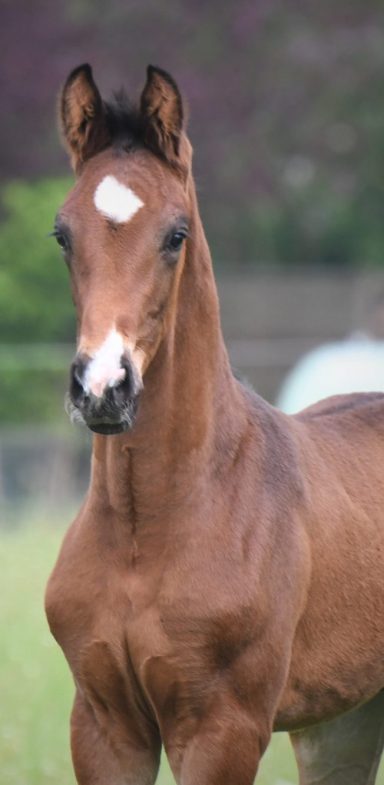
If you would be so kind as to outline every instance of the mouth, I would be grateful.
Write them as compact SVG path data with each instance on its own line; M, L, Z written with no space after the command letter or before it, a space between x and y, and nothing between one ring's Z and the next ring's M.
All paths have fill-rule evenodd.
M74 404L69 393L66 395L65 407L66 411L72 423L77 424L85 425L94 433L105 435L114 435L131 430L135 424L139 395L125 400L124 404L118 409L113 406L113 409L104 402L104 405L100 405L100 402L92 397L86 398L81 406Z
M102 422L92 423L90 422L85 424L92 432L104 435L112 435L121 433L125 431L130 430L128 424L124 422L110 423L106 422Z

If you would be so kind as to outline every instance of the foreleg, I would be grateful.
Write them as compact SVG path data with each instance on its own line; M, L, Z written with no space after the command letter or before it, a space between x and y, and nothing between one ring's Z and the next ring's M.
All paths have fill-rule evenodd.
M152 744L145 745L138 743L137 739L130 739L127 732L121 732L112 725L112 717L110 732L106 732L105 726L100 726L91 706L78 694L75 699L71 720L71 745L73 762L78 785L151 785L155 782L158 771L161 747L159 738L154 733Z

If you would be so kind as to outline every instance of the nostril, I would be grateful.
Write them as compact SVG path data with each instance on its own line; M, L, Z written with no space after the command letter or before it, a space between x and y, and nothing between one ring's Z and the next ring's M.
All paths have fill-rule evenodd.
M73 371L73 378L74 382L80 386L82 386L83 372L83 367L78 363L77 362L74 366Z
M113 406L118 408L123 405L127 397L130 397L131 392L131 388L129 384L126 377L124 377L116 384L112 386L107 388L104 394L104 399L113 405Z
M121 377L111 386L107 388L104 395L106 399L116 407L118 408L124 405L127 399L133 398L138 394L139 389L131 363L126 358L122 358L121 363Z
M141 388L141 380L133 364L126 356L122 358L121 364L125 372L125 376L120 384L130 395L134 396L138 394Z
M117 376L113 386L117 389L124 387L130 386L130 378L126 368L122 365L120 370Z
M85 397L84 382L85 370L88 360L89 359L82 356L75 359L71 366L70 373L70 395L74 404L78 404L83 401Z

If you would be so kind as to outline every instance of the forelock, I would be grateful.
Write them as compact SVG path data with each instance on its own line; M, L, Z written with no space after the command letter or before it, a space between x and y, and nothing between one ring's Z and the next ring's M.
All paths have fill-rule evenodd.
M140 111L139 106L130 100L123 88L115 93L112 100L104 103L104 108L109 134L109 145L116 153L123 152L132 152L138 149L148 149L158 157L165 160L162 156L147 143L146 134L145 121ZM187 174L187 170L183 163L176 161L167 161L168 165L179 175L185 178Z
M111 146L124 149L128 151L141 147L145 147L145 132L143 120L139 109L128 97L123 89L114 94L113 100L104 103L106 119L110 136L110 142Z

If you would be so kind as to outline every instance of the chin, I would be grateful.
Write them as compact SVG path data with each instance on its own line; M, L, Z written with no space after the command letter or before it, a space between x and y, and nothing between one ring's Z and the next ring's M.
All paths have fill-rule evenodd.
M127 400L121 410L116 411L116 409L104 412L101 407L92 406L92 403L84 409L75 405L68 394L66 399L65 406L66 411L72 423L84 425L94 433L105 435L115 435L132 430L135 424L138 405L138 395L134 398Z

